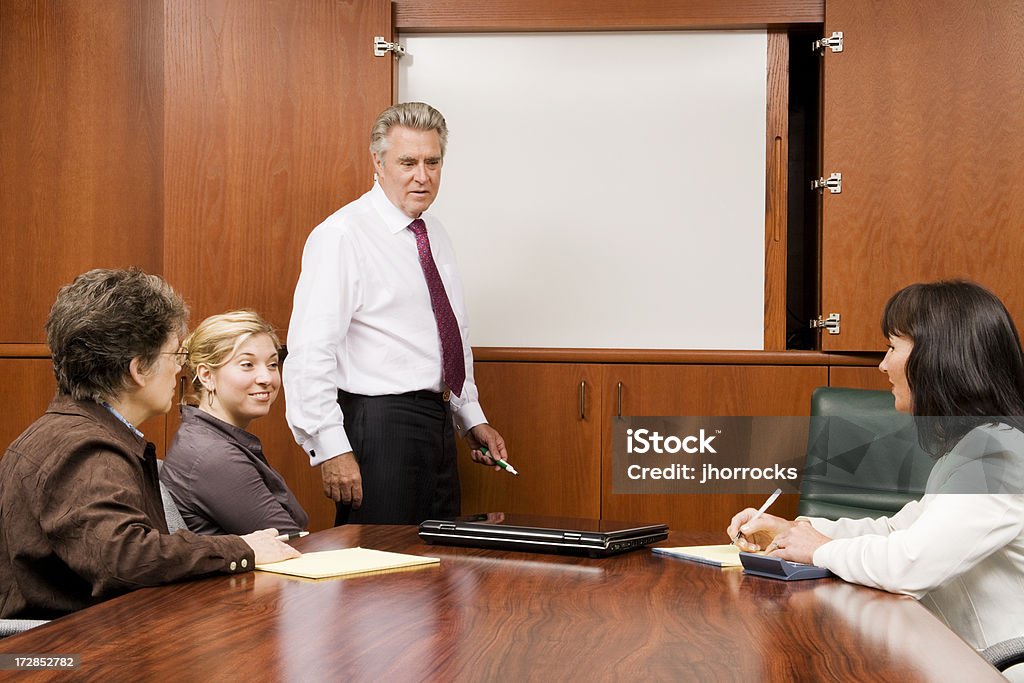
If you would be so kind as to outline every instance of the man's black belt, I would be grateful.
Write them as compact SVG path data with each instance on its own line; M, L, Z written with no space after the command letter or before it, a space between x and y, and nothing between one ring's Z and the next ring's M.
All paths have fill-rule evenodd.
M443 392L435 392L427 390L419 390L392 395L396 396L413 398L421 400L431 400L447 404L450 400L451 393L448 389ZM363 396L356 394L352 394L339 389L339 398L344 395L355 396Z

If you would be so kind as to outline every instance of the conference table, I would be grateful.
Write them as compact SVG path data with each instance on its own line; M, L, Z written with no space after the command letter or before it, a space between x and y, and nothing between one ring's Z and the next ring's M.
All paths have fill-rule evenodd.
M315 533L293 543L305 552L358 546L441 558L439 564L334 579L308 580L261 572L215 576L194 581L138 590L1 641L2 653L80 656L76 670L20 672L16 680L467 681L585 681L1002 680L998 673L916 601L832 579L784 582L657 555L646 548L602 559L422 544L414 526L346 526ZM673 532L663 546L722 543L721 535Z

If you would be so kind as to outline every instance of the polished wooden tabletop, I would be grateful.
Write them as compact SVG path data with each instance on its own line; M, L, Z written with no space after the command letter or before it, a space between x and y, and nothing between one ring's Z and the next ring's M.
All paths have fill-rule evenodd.
M414 527L350 526L323 531L294 542L303 552L358 546L441 557L439 565L367 575L312 581L258 572L139 590L0 642L2 653L80 654L78 670L20 674L18 679L109 680L409 681L694 680L790 681L797 680L1002 680L993 668L914 600L847 584L836 579L786 583L660 556L645 550L599 559L423 545ZM705 534L673 534L662 545L720 543L722 538Z

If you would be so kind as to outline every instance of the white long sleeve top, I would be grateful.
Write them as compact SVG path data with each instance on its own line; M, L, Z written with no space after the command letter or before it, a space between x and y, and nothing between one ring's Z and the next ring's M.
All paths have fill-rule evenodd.
M975 428L937 462L929 478L922 500L911 502L890 518L829 520L809 517L813 528L834 539L818 548L813 557L814 564L828 568L844 580L915 597L971 645L980 649L1010 637L1024 635L1024 494L1024 433L1002 424Z
M352 450L337 397L338 389L360 395L391 395L420 390L442 391L441 346L413 233L407 228L412 219L392 204L376 182L371 190L325 219L306 239L287 338L288 354L283 366L283 383L287 400L286 418L298 443L310 456L312 466ZM478 400L461 283L450 239L439 220L424 212L432 254L462 333L467 378L460 398L452 395L451 404L458 428L465 430L487 421Z

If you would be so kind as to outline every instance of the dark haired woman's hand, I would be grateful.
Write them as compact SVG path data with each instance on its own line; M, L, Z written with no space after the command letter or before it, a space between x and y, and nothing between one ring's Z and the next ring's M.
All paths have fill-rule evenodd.
M788 529L794 522L769 514L764 514L752 522L748 521L758 512L753 508L746 508L733 517L727 530L728 537L740 550L748 552L757 552L769 545L776 535Z
M813 554L820 547L832 539L814 529L808 521L801 520L794 523L789 529L779 533L765 549L769 554L789 561L809 564L813 564Z

